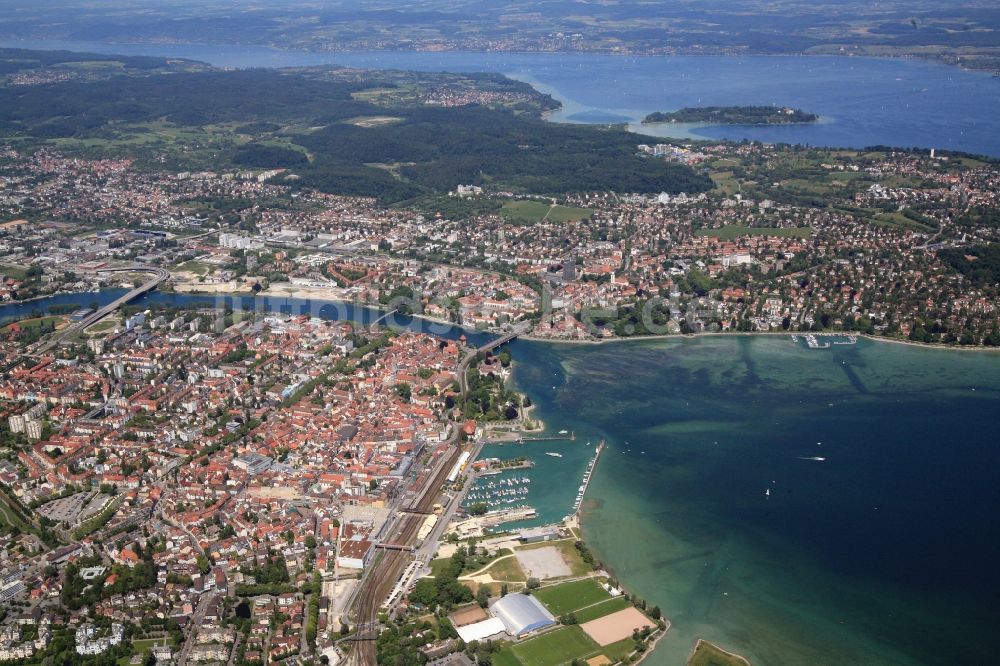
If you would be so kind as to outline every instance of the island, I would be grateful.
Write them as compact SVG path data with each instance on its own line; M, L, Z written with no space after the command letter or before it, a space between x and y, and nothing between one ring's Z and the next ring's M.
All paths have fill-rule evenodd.
M704 123L734 125L806 124L818 121L819 115L788 107L768 106L708 106L706 107L687 107L671 112L654 112L649 114L642 120L642 124L679 123Z

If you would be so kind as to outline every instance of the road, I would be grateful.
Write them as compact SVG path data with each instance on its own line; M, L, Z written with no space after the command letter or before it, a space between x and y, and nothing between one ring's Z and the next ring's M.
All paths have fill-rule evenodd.
M177 666L185 666L191 649L195 646L197 629L202 625L207 608L211 600L216 595L204 592L201 596L194 614L190 619L187 637L179 655L177 661Z

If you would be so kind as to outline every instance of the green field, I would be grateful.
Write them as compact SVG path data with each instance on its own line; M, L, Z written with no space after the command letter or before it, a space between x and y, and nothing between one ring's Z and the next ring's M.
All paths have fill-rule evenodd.
M736 225L728 225L720 228L705 228L699 229L694 233L698 236L713 236L725 240L730 240L742 236L770 236L792 238L807 238L814 233L812 228L806 227L777 228L755 227L747 227Z
M744 658L737 655L727 653L716 646L706 641L699 641L687 662L688 666L749 666L749 662Z
M0 265L0 274L16 280L24 280L26 276L26 269L18 266L6 265Z
M623 597L620 596L615 598L605 600L591 606L575 611L575 615L579 623L584 623L613 613L627 608L631 603Z
M112 331L121 323L115 318L108 318L91 326L86 329L86 334L97 334Z
M499 213L508 219L538 222L544 219L549 221L558 222L576 221L590 218L593 211L588 209L556 205L552 206L543 202L531 200L524 201L510 201L505 203Z
M633 639L630 637L620 641L607 645L602 648L602 653L614 662L620 661L635 650L636 645Z
M542 635L511 647L510 651L522 666L556 666L570 662L574 659L592 656L600 651L600 647L577 626L567 626Z
M213 267L195 260L189 260L191 261L184 262L174 267L172 270L190 272L200 276L204 276L212 272Z
M432 560L429 564L433 576L439 576L451 566L451 557L439 558Z
M608 592L604 590L595 579L585 579L539 589L534 592L535 596L556 616L583 608L610 598Z
M168 637L163 637L159 638L137 639L132 642L134 652L140 653L155 646L165 646L170 644L171 639Z

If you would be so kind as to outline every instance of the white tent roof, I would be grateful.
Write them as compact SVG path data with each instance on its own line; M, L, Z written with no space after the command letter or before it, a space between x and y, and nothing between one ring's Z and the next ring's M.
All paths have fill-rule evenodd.
M490 610L496 618L501 619L507 630L511 635L516 636L548 626L555 623L553 616L534 596L516 593L505 596L494 603Z
M455 628L461 639L466 643L473 641L480 641L494 635L505 632L505 625L499 618L491 617L492 618L475 623Z

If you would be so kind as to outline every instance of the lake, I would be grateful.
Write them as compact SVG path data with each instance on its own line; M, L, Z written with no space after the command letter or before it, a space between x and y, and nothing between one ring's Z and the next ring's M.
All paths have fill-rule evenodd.
M317 53L273 50L259 47L184 45L139 45L60 41L7 42L3 46L192 58L225 67L275 67L338 64L360 67L437 71L498 72L529 83L560 100L565 107L550 117L556 122L629 123L631 128L645 133L685 137L743 139L839 147L883 145L957 150L1000 157L1000 80L985 72L972 72L920 60L819 56L622 56L575 54L438 53L388 52ZM668 111L687 106L771 104L798 108L821 115L821 122L809 125L754 127L641 126L637 122L651 111Z
M993 664L1000 647L998 596L1000 592L1000 536L994 526L1000 498L1000 353L929 349L869 340L829 349L809 349L785 336L731 336L589 345L514 342L515 384L529 394L550 430L575 429L577 442L525 444L518 452L547 462L541 477L562 483L562 506L552 509L553 492L538 496L548 514L568 514L586 456L586 441L606 436L609 446L599 461L584 504L583 529L590 546L628 588L661 607L673 626L647 663L657 666L681 665L698 637L747 655L755 665ZM561 450L569 456L552 463L542 453ZM548 470L560 463L566 468L559 478Z

